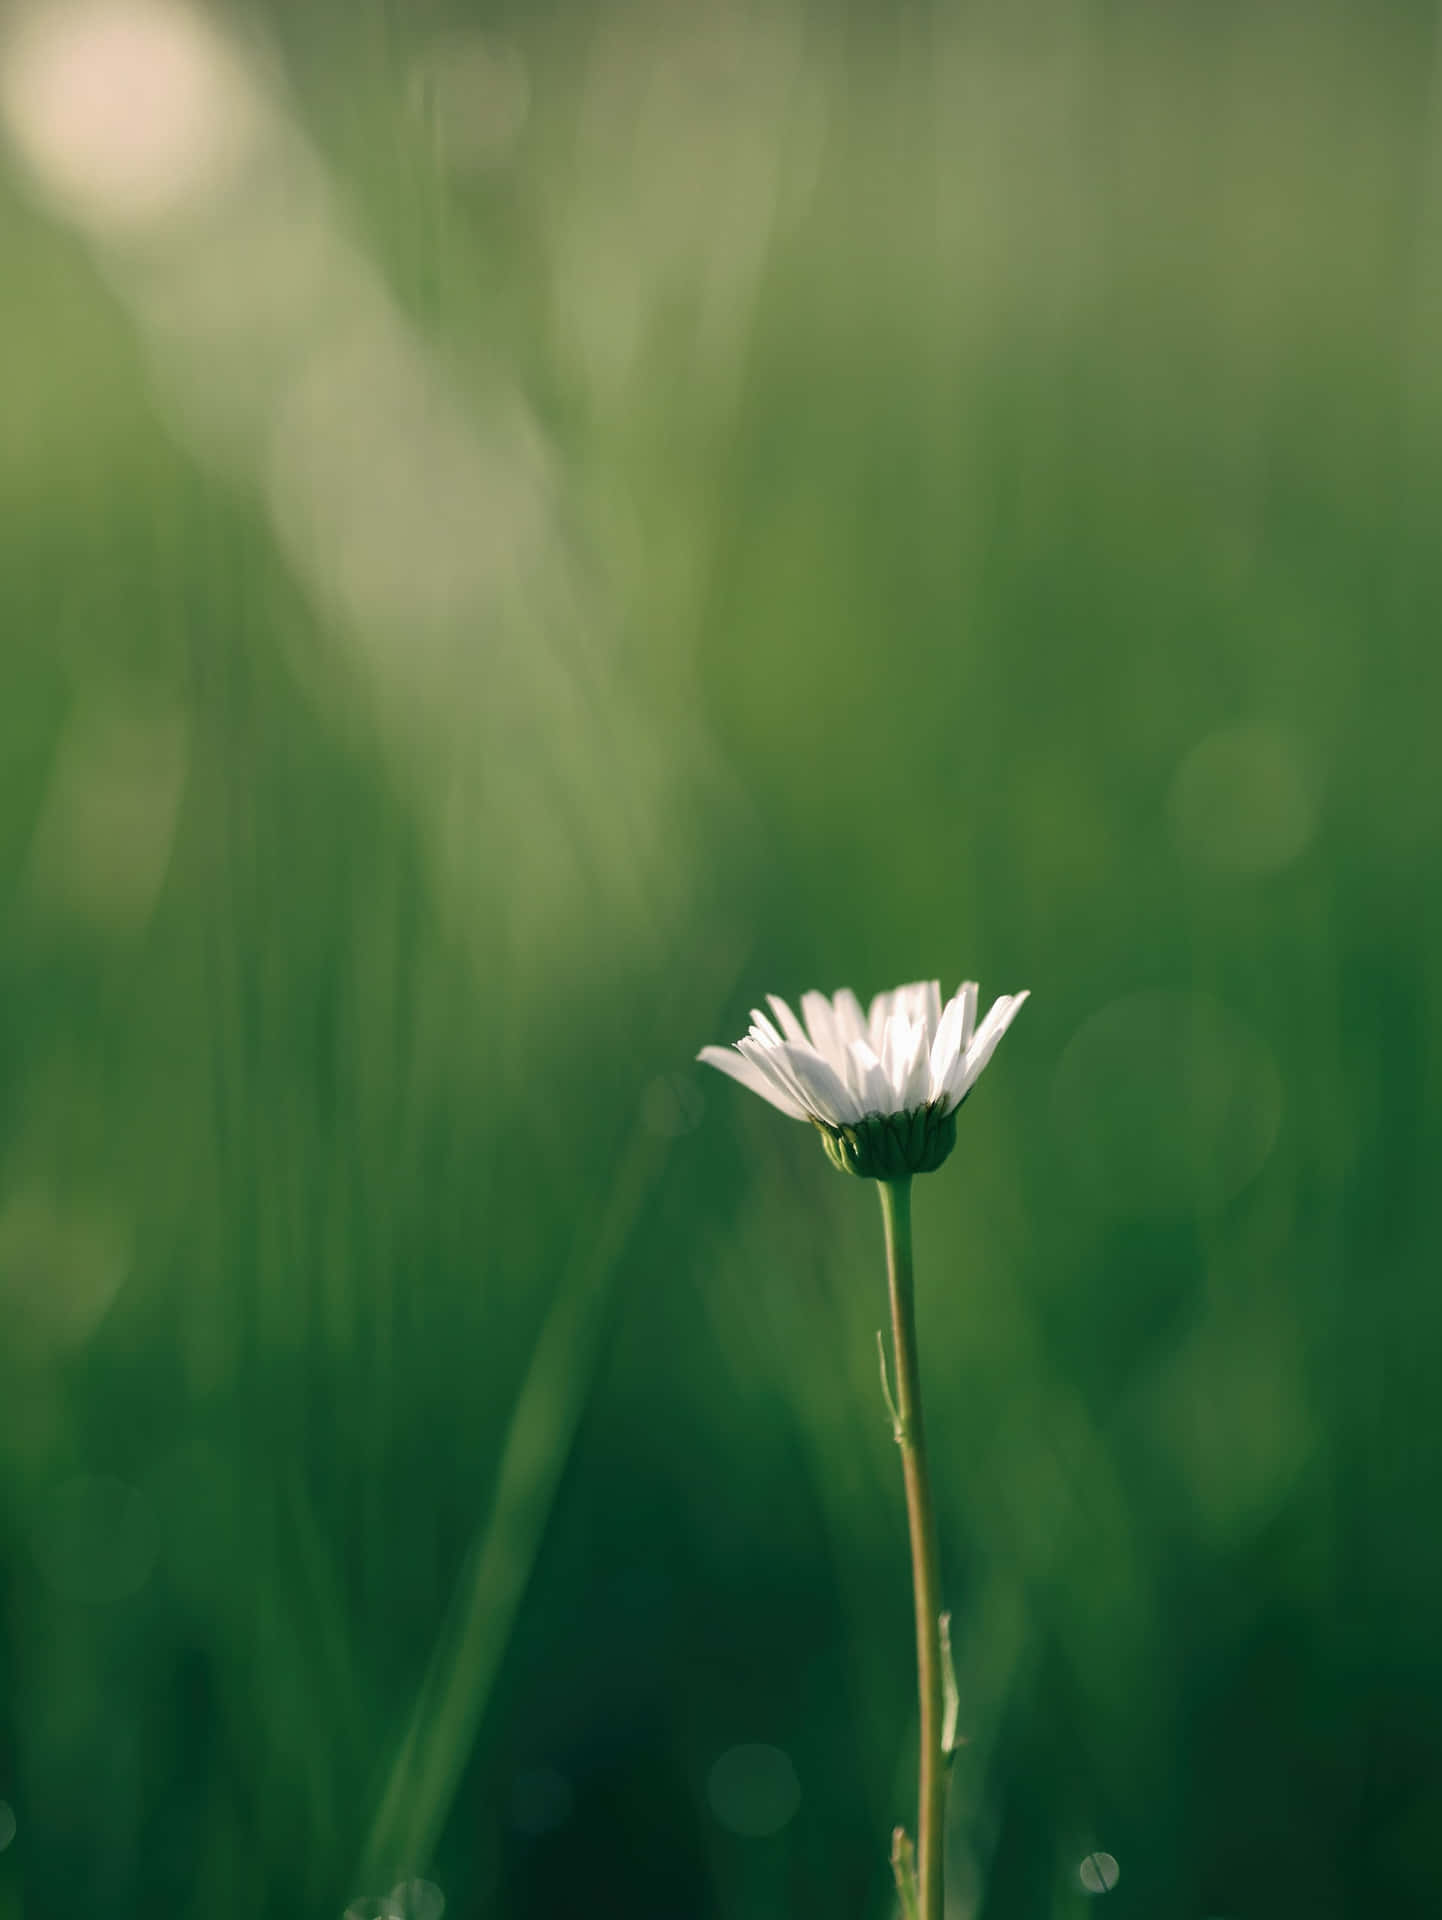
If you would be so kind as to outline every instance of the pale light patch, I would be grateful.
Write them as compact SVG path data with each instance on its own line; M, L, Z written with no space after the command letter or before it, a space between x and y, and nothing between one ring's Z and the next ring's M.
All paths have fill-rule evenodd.
M484 439L472 431L448 386L419 356L399 326L385 325L328 341L277 399L266 486L277 533L299 567L344 614L368 630L425 627L452 627L486 613L535 567L545 529L538 473L539 447L523 433L511 434L500 417Z
M187 772L189 733L185 713L169 696L157 692L142 697L131 688L110 685L90 688L78 701L61 736L29 854L28 891L38 906L87 922L107 934L134 935L150 920L167 871Z
M508 367L468 347L464 369L450 367L406 318L345 214L326 168L274 87L265 46L177 0L66 0L23 10L3 43L0 114L38 191L88 241L98 270L139 331L158 410L183 448L261 504L298 584L339 646L296 646L291 667L328 708L358 695L422 810L439 891L487 946L497 937L538 966L575 953L574 928L607 908L629 928L683 914L692 892L688 826L663 797L678 763L677 730L642 710L605 653L610 611L569 540L576 518L546 434ZM140 858L146 794L159 803L164 782L131 782L120 807L136 830L115 862L89 853L104 840L82 782L70 783L76 807L58 807L40 849L56 896L109 924L141 924L158 868ZM488 141L509 138L522 115L520 70L495 42L464 84L488 88ZM498 902L495 874L517 875Z
M782 1749L764 1743L745 1743L726 1750L715 1761L707 1777L707 1801L717 1822L731 1832L746 1838L762 1838L780 1832L794 1817L801 1803L801 1788L791 1759Z
M1283 1106L1282 1082L1267 1042L1236 1015L1206 996L1179 990L1125 995L1085 1021L1062 1053L1053 1084L1052 1113L1060 1143L1082 1196L1101 1213L1134 1218L1180 1216L1214 1210L1240 1191L1265 1165L1277 1138Z
M73 1347L84 1341L100 1322L123 1283L130 1263L130 1235L119 1221L103 1213L62 1209L52 1191L37 1182L14 1187L0 1204L0 1316L13 1337L26 1335L39 1346Z
M1316 785L1300 747L1282 734L1256 724L1215 731L1196 744L1179 765L1168 797L1172 825L1179 847L1203 864L1244 873L1269 873L1284 867L1303 853L1315 830L1318 808Z
M259 132L253 98L222 39L196 11L173 0L61 0L60 4L27 7L13 20L0 53L0 108L12 140L40 190L85 226L125 236L200 213L232 185Z
M1229 1551L1264 1528L1290 1494L1315 1452L1319 1435L1300 1366L1298 1330L1264 1299L1221 1306L1201 1325L1156 1381L1154 1402L1159 1436L1193 1502L1202 1533L1217 1546Z
M278 399L335 339L387 323L389 309L362 256L334 223L333 211L319 183L300 165L274 169L253 192L232 198L191 235L187 245L128 263L122 280L145 346L159 404L177 438L204 461L246 479L264 467Z

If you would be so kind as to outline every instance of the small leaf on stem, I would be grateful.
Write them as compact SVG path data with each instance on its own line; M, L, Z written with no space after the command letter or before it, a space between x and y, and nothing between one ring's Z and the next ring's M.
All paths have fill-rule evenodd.
M903 1920L918 1920L918 1895L916 1878L914 1846L904 1828L898 1825L893 1831L891 1857L892 1870L901 1904Z
M965 1736L959 1735L957 1729L960 1704L951 1644L951 1616L949 1611L939 1615L939 1632L942 1670L943 1706L942 1750L947 1759L952 1758L960 1745L965 1744Z

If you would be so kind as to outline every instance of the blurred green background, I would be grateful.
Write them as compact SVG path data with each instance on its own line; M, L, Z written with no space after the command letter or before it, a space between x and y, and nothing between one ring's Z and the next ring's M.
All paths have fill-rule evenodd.
M915 1198L924 1371L968 1742L951 1797L951 1916L1415 1916L1442 1911L1438 891L1442 444L1442 45L1435 8L984 1L959 9L381 4L193 10L158 0L75 0L5 15L0 90L0 1920L254 1915L741 1920L889 1914L888 1831L914 1804L913 1662L901 1484L874 1367L885 1296L875 1195L832 1172L809 1134L690 1061L766 992L968 976L1034 996L963 1116L957 1155ZM1094 1848L1118 1862L1116 1888L1089 1896L1078 1869Z

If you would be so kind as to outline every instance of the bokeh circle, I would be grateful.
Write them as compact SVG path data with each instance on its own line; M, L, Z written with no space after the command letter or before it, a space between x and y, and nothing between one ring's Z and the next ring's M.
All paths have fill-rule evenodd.
M1233 1012L1203 994L1167 990L1137 993L1111 1002L1084 1023L1064 1049L1053 1084L1053 1119L1061 1150L1078 1185L1099 1212L1120 1217L1168 1217L1215 1210L1241 1190L1261 1170L1277 1138L1283 1103L1280 1075L1267 1043Z

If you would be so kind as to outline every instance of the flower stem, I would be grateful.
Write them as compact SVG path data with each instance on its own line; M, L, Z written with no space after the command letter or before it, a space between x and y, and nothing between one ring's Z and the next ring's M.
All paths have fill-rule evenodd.
M918 1920L943 1920L943 1839L947 1760L944 1748L944 1693L936 1529L926 1460L915 1320L911 1222L911 1178L878 1182L885 1230L896 1378L896 1431L902 1457L909 1527L915 1607L920 1728L919 1801L916 1880Z

